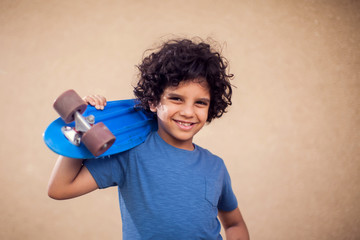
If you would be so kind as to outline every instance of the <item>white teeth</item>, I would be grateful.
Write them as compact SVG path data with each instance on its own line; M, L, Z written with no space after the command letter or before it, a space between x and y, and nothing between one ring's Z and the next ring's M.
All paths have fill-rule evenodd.
M183 126L191 126L191 123L186 123L178 121L179 124Z

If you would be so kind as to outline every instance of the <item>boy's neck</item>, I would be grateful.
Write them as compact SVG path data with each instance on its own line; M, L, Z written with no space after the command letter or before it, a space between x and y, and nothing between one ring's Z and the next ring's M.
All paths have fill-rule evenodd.
M177 148L189 151L193 151L195 148L194 143L193 145L192 139L186 140L187 141L182 141L180 140L176 141L173 139L169 139L164 136L167 136L163 134L161 130L160 132L159 129L157 132L160 137L168 144L176 148Z

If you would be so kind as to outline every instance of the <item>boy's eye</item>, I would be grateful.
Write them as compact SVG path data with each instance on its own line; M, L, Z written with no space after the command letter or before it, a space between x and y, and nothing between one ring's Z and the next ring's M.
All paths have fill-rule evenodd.
M204 106L207 106L209 104L207 102L203 101L197 101L196 104Z

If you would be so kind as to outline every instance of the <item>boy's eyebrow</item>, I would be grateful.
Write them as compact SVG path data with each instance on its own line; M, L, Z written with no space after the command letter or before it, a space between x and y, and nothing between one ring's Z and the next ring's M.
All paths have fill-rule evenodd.
M201 98L198 100L208 103L210 103L210 99L208 98Z
M173 97L177 97L179 98L183 97L179 94L173 93L169 93L167 94L169 98ZM206 97L197 99L198 101L200 101L198 100L203 101L207 103L210 103L210 99Z
M172 93L168 93L166 94L167 98L182 98L182 96L178 94Z
M170 97L181 97L181 95L174 93L168 93L167 95Z

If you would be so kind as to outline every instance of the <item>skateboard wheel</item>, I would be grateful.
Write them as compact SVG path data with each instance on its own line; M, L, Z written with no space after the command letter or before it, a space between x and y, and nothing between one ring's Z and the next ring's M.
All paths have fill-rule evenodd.
M73 90L68 90L59 96L55 101L53 105L54 108L65 122L65 123L69 123L75 120L75 116L74 116L77 111L81 114L86 110L87 106L86 102Z
M100 122L99 124L93 125L87 132L86 131L82 137L82 141L89 151L95 156L99 156L105 152L105 151L111 147L111 146L115 141L115 137L111 132L104 124Z

